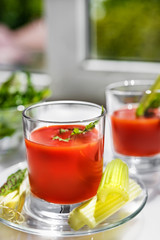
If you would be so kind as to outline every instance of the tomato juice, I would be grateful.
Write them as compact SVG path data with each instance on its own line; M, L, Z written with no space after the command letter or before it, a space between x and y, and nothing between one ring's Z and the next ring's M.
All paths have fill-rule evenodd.
M29 171L29 177L31 192L36 196L49 202L60 204L71 204L81 202L91 198L96 194L102 176L103 166L103 139L99 139L98 132L95 128L87 132L81 134L71 135L74 127L83 130L85 126L79 125L64 125L62 126L55 126L43 127L32 131L29 140L25 139ZM55 139L55 135L59 137L59 139ZM64 131L60 131L61 128Z
M151 156L160 153L160 112L158 109L155 112L154 116L150 117L136 117L136 110L135 108L129 109L125 108L116 111L112 114L111 119L112 131L113 143L115 151L123 155L132 156Z

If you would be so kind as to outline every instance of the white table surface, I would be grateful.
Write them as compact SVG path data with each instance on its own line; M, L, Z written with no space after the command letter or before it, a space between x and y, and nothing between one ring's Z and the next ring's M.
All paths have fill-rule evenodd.
M139 215L127 223L120 226L113 230L99 233L97 234L80 237L74 237L62 238L54 236L52 237L38 236L25 233L12 229L0 223L0 240L22 240L20 239L27 240L46 240L55 239L60 240L64 239L77 240L118 240L159 240L160 238L160 171L150 175L145 175L145 178L148 180L147 186L149 194L149 197L146 205ZM25 160L25 156L24 145L20 150L5 157L0 156L0 173L6 168L17 163ZM106 158L108 153L107 150L105 153ZM148 184L151 182L152 180L152 184Z

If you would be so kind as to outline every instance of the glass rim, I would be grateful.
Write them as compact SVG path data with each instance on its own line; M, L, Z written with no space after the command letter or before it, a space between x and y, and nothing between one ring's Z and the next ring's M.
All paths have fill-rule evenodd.
M129 80L119 81L112 83L111 83L106 86L105 93L110 92L112 92L118 94L118 93L121 94L126 94L128 95L134 92L134 94L138 94L143 92L145 92L139 89L135 90L134 88L134 90L130 89L126 91L127 90L121 89L117 89L120 87L124 87L128 88L126 87L142 86L151 85L153 84L153 80L146 80L140 79L142 80ZM150 92L155 92L160 93L160 92L159 88L158 90L152 91L150 90ZM150 89L148 89L144 90L146 91Z
M22 111L22 116L23 118L28 120L32 122L38 122L58 124L63 124L61 123L68 124L79 123L96 121L102 117L104 117L106 113L106 110L103 106L104 112L99 115L95 117L81 120L62 121L46 120L34 118L27 116L27 112L32 109L42 106L49 105L67 104L77 104L87 106L87 105L90 106L95 107L101 109L103 107L97 104L85 101L71 100L59 100L57 101L51 101L43 102L35 104L32 105L24 109L23 113Z

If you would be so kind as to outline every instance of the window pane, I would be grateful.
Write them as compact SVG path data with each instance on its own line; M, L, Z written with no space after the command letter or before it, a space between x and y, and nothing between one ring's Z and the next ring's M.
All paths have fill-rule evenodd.
M45 30L45 24L43 18L43 0L0 0L0 62L0 66L16 67L20 67L32 69L36 70L43 69L44 67L45 39L46 35Z
M90 12L90 35L89 39L90 53L90 58L99 59L126 60L147 61L160 61L160 0L89 0Z

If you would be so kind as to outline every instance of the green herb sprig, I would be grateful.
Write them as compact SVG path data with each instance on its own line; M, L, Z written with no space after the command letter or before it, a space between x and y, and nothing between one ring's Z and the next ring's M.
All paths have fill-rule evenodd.
M70 130L66 129L60 129L59 131L60 133L64 133Z
M100 120L95 120L97 121L92 122L85 126L84 130L78 129L80 128L74 128L71 133L71 136L75 135L84 134L89 131L93 129L99 121ZM69 142L71 139L71 137L64 139L58 136L55 136L51 139L56 140L67 142ZM60 129L59 132L61 133L63 133L69 130L67 129ZM104 109L103 104L102 106L101 115L103 114L105 110Z
M56 136L52 138L54 139L52 140L57 140L65 142L69 142L70 140L70 138L68 138L64 139L58 136Z

